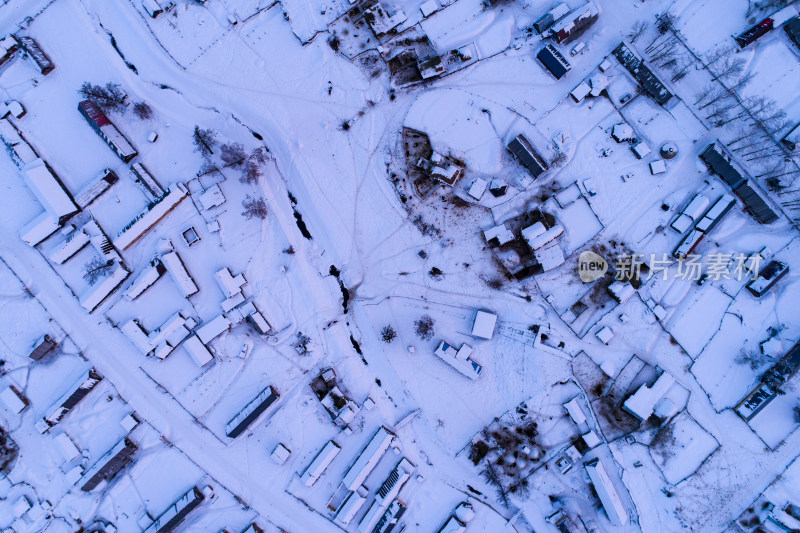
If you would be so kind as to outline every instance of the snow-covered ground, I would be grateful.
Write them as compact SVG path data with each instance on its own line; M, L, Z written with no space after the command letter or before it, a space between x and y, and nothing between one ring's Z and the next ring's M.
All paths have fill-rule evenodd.
M696 62L736 43L731 38L772 13L749 13L746 0L598 0L600 19L570 44L556 44L530 27L550 6L534 2L410 2L382 7L397 18L399 34L381 49L348 60L326 29L370 31L351 25L359 7L344 1L182 0L152 19L140 0L7 1L0 8L1 34L32 35L56 67L43 76L28 53L16 52L0 68L3 102L20 101L27 114L9 120L73 197L110 168L120 180L35 247L18 236L43 210L16 156L0 156L0 389L0 426L15 451L0 475L0 527L20 532L95 530L106 521L122 532L142 530L194 486L204 498L177 530L240 532L253 522L266 531L358 531L379 490L403 457L414 466L394 497L405 506L404 531L438 531L464 501L476 512L468 531L716 531L727 530L764 491L800 506L797 484L774 482L800 453L798 374L788 378L772 401L747 422L734 410L800 338L795 188L796 156L770 143L799 121L797 49L779 27L735 55L742 69L720 80ZM697 157L714 140L722 138L764 191L779 167L784 188L766 193L781 215L770 225L758 224L739 202L695 249L705 260L693 279L671 254L685 236L670 225L699 192L712 202L730 190ZM159 186L181 196L181 201L123 247L118 236L159 209L161 194L148 191L77 111L83 82L123 87L126 103L107 113ZM564 229L556 241L565 263L517 281L505 271L482 233L525 212L537 213ZM740 138L742 118L716 124L698 94L721 80L728 88L747 73L754 76L738 95L745 104L767 96L786 119L751 155ZM386 62L422 33L437 54L475 46L476 62L453 73L401 87L393 85ZM400 137L405 126L428 134L433 150L464 163L466 176L422 200L405 176L412 161ZM710 256L759 253L789 266L789 272L760 298L749 293L745 281L711 277ZM396 436L350 498L366 498L348 525L335 518L349 492L342 481L381 426ZM610 52L625 38L676 96L663 108L646 95ZM624 254L663 258L661 268L642 273L642 284L619 302L606 289ZM127 437L137 447L129 464L89 493L79 478ZM335 421L309 384L332 368L352 417ZM641 421L623 407L625 400L664 372L676 383L652 401L653 415ZM535 181L505 147L522 132L551 167ZM42 423L93 368L103 379L44 434ZM433 353L440 342L473 348L470 358L482 368L474 381ZM270 385L279 397L236 438L229 437L231 421ZM131 273L90 313L81 302L103 282L108 258ZM94 221L117 249L98 238L61 263L51 259ZM598 281L582 282L576 268L583 251L600 254L613 269ZM546 43L553 43L572 66L558 81L534 57ZM341 450L311 487L302 475L331 440ZM610 134L623 123L653 151L642 157ZM468 196L477 177L510 185L505 195ZM472 333L478 309L498 315L489 340ZM568 94L587 78L608 87L577 104ZM593 487L585 465L598 459L610 478L605 487ZM130 291L158 261L168 266L135 298ZM46 333L58 346L40 361L27 356ZM515 464L525 482L510 490L491 468L509 472ZM497 432L504 424L527 430L525 446ZM678 60L653 58L674 33ZM656 30L656 16L668 12L677 18L663 35ZM242 280L233 291L219 277L224 268ZM485 459L475 456L478 441L494 443ZM576 397L585 421L563 406ZM282 463L272 456L281 444L291 453ZM677 156L661 159L664 143L677 148ZM647 24L639 37L629 35L637 20ZM155 343L143 350L137 327ZM650 164L661 160L667 171L653 175ZM251 314L256 309L268 324L265 332ZM147 103L149 116L136 116L139 103ZM206 149L192 139L204 129Z

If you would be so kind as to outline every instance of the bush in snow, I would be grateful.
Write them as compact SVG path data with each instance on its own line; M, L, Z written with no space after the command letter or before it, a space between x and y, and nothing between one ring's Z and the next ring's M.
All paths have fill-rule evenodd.
M426 341L432 339L434 332L434 327L435 321L428 315L424 315L415 322L415 332L419 338Z
M216 143L216 132L210 129L202 129L196 125L193 134L193 141L195 145L195 151L199 152L206 157L214 153L213 148Z
M93 102L105 111L118 111L124 109L125 93L119 84L112 82L107 83L105 86L98 85L94 85L88 82L84 82L79 90L79 94L83 97Z
M139 119L143 120L147 120L151 118L153 113L152 109L146 102L142 101L135 104L133 108L134 113Z
M263 198L257 198L249 195L248 194L242 203L244 210L241 214L248 219L257 218L262 220L266 218L268 213L266 203Z
M4 473L10 471L12 465L18 454L18 448L14 442L9 438L5 430L0 426L0 473Z
M306 336L302 332L298 332L296 341L294 345L297 352L302 355L306 354L308 351L309 345L311 341L310 337Z
M113 264L113 261L106 261L99 257L95 257L84 265L83 279L90 285L94 285L99 279L108 275Z
M444 277L444 274L440 268L433 266L428 273L428 275L432 278L437 281L441 281Z
M382 340L386 343L390 343L397 337L397 333L391 325L386 325L381 331L381 336Z

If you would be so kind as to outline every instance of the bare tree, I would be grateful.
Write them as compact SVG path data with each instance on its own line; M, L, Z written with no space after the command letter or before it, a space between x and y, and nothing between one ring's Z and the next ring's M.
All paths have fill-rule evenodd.
M434 328L435 323L432 317L428 315L424 315L415 322L415 332L420 339L427 341L431 339L435 333Z
M655 37L645 49L646 53L651 53L652 49L656 44L660 38L669 32L674 29L675 22L677 21L677 17L671 14L667 11L666 11L658 15L656 26L657 33Z
M83 279L90 285L94 285L99 279L108 276L114 261L109 260L107 261L98 256L96 256L84 265L83 272Z
M735 50L729 46L722 46L715 49L705 55L705 68L711 68L724 58L724 57L734 53Z
M757 126L769 135L773 135L780 130L786 125L786 113L780 109L774 100L767 98L765 102L758 108L750 111Z
M687 74L691 67L695 64L693 60L687 59L684 55L681 59L677 65L676 63L676 72L670 81L674 83L684 78Z
M216 132L210 129L202 129L196 125L193 134L193 141L195 145L195 151L199 152L206 157L214 153L213 148L216 143Z
M632 45L641 35L642 35L647 28L647 24L644 20L639 20L635 22L627 36Z
M233 143L229 144L222 144L220 150L220 158L225 166L241 166L247 159L247 155L244 146L239 143Z
M714 67L714 70L708 69L714 74L713 81L722 80L726 80L737 77L743 71L745 63L744 59L740 57L736 57L732 54L725 54L721 59Z
M83 97L93 102L99 107L105 111L118 111L124 109L124 103L126 96L120 85L113 82L109 82L104 86L98 85L94 85L88 82L84 82L78 92Z
M556 148L556 152L550 164L552 168L553 167L557 168L563 166L567 161L567 154L560 148Z
M382 340L386 343L390 343L397 337L397 333L391 325L388 325L381 329L381 336Z
M241 175L240 181L244 183L253 184L257 183L262 174L260 166L252 161L248 159L243 168L242 177Z
M261 167L267 160L266 151L264 147L258 147L249 155L243 167L241 181L245 183L255 184L262 175Z
M714 124L714 126L721 126L725 124L729 121L729 112L736 106L735 102L728 100L716 105L711 108L711 113L706 118Z
M713 97L714 93L719 90L717 86L713 85L706 85L701 91L696 94L695 99L695 105L699 105L708 98Z
M674 57L676 53L676 45L678 45L677 37L671 36L659 45L651 50L651 61L656 62L668 60Z
M665 34L674 28L674 26L677 21L677 16L667 11L659 15L657 24L656 26L658 33L662 35Z
M136 103L133 108L134 113L139 119L143 120L147 120L151 118L153 113L152 108L146 102L142 101Z
M244 210L241 214L249 220L253 218L257 218L263 220L267 217L268 213L266 202L263 198L257 198L249 195L248 194L242 203Z
M699 109L702 110L726 99L734 98L731 91L719 87L714 89L710 95L710 99L706 101L706 102L699 106Z

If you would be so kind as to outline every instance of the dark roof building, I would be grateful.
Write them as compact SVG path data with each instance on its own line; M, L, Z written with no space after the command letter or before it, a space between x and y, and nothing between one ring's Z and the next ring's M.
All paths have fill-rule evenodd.
M104 480L108 481L114 477L132 460L132 456L137 448L136 444L127 438L124 438L102 457L83 475L81 489L87 493L95 488Z
M538 53L536 57L542 64L556 79L560 79L571 69L571 65L563 55L557 50L552 45L548 44Z
M699 156L708 166L711 171L716 174L733 190L742 185L746 180L745 173L736 167L731 156L721 143L716 142L707 146Z
M788 273L789 267L785 263L778 261L771 261L766 267L759 272L758 276L747 284L746 287L754 296L759 297L763 296L779 280Z
M523 134L520 134L508 144L507 148L530 173L535 178L541 175L549 167L543 159L537 152L528 140Z
M33 38L25 36L27 37L19 37L18 40L23 50L28 53L36 64L42 74L46 75L54 69L54 65L38 44Z
M617 59L631 74L640 85L644 91L648 93L658 104L663 106L672 98L672 94L658 77L646 66L644 62L627 44L623 42L611 52Z
M773 29L774 25L774 21L770 18L767 18L756 25L750 28L735 38L738 45L743 48L752 43Z
M719 141L707 146L698 156L708 165L711 172L717 174L745 204L745 210L759 222L763 224L768 224L778 220L779 216L769 204L753 181L748 175L733 159L731 155Z
M800 47L800 17L796 17L787 22L784 28L789 38L793 41L796 46Z
M44 420L49 427L54 426L103 379L92 367L79 381L71 392L62 397L59 404Z
M42 359L54 349L58 345L47 333L36 342L29 356L29 358L37 361Z
M746 211L761 224L769 224L779 219L779 217L769 204L752 180L748 180L733 192L744 202Z
M763 375L757 387L751 392L735 407L735 411L745 420L749 422L760 412L776 397L780 394L781 387L800 367L800 344L797 344L777 363Z
M189 513L202 503L204 496L197 487L193 487L158 517L153 522L143 533L167 533L173 531L186 517Z
M226 426L226 436L233 438L238 437L251 424L273 404L279 397L279 395L272 386L268 386L254 399L241 410Z

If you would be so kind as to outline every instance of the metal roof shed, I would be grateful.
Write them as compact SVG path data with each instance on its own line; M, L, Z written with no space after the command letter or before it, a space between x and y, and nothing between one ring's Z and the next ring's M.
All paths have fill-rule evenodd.
M497 315L484 311L480 310L476 312L471 332L473 336L485 339L491 339L494 332L497 319Z

